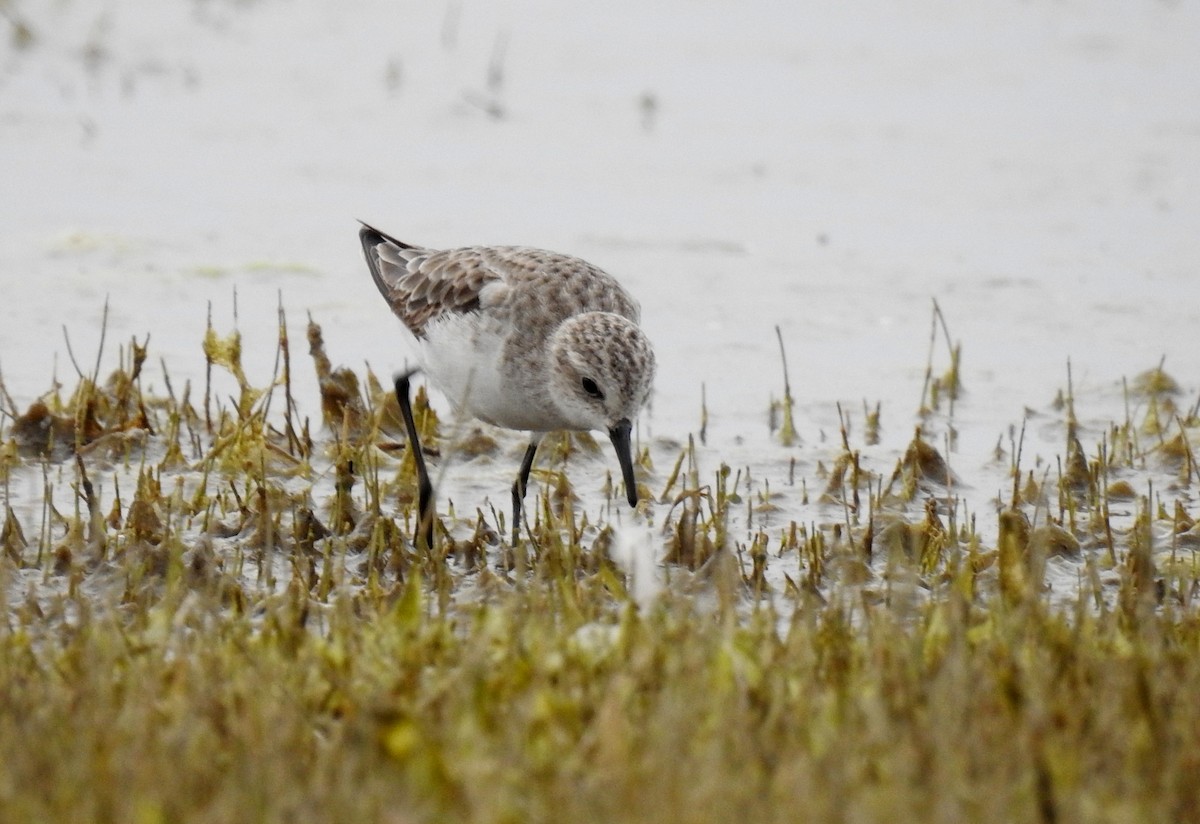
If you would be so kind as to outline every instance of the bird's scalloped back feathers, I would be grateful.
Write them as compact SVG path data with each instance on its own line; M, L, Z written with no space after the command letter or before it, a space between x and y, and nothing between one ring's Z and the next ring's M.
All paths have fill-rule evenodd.
M459 249L444 251L421 250L424 254L414 255L408 262L407 273L396 285L393 291L392 309L418 337L430 321L447 312L470 312L479 308L482 291L486 286L503 280L502 275L482 263L482 257L476 249Z
M480 292L489 283L501 280L500 275L466 256L452 254L402 244L365 226L361 233L366 257L377 287L395 313L414 335L421 337L425 327L432 319L447 312L469 312L479 308ZM453 250L457 252L469 252L473 250Z
M447 312L465 313L480 309L482 300L493 306L515 299L518 303L532 301L542 305L542 314L553 326L578 311L609 311L638 322L639 309L635 300L608 274L581 259L539 249L509 246L482 246L435 250L405 244L364 224L360 237L375 283L396 314L417 337L423 337L426 325ZM493 283L516 286L519 282L527 287L514 291L492 288L485 296L484 289ZM507 309L529 316L514 305Z

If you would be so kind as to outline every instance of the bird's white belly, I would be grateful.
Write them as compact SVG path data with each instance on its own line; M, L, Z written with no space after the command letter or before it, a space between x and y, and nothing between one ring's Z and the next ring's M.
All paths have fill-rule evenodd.
M476 313L440 318L428 327L421 348L423 364L428 378L459 409L484 421L510 429L548 431L562 426L557 409L546 409L546 394L536 383L542 376L506 369L503 360L506 338L511 332L496 321Z

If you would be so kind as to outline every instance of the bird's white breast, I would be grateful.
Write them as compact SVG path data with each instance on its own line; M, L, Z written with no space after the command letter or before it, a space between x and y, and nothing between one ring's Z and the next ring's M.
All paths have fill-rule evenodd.
M486 422L512 429L548 432L564 425L556 408L546 408L549 401L544 385L544 375L517 370L504 362L506 338L513 332L493 316L477 313L449 314L438 318L428 326L421 347L424 368L429 379L456 407Z

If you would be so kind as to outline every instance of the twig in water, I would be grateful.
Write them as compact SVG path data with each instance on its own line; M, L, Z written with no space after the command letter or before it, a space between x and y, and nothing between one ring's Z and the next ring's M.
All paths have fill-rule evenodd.
M793 404L785 350L780 327L776 324L775 329L780 349L784 381L783 421L780 431L780 441L785 446L794 446L796 439L796 432L793 417Z
M1019 503L1020 465L1026 426L1028 418L1026 417L1022 421L1022 425L1018 441L1014 450L1015 456L1015 460L1013 468L1013 486L1011 504L1011 508L1016 509Z
M106 294L103 310L100 337L95 366L92 376L92 383L95 384L98 379L106 338L107 328L107 324L109 313L109 298Z

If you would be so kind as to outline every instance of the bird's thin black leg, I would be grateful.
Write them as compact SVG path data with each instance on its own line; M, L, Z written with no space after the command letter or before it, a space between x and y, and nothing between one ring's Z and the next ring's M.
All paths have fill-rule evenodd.
M410 379L416 370L399 375L395 380L395 391L405 426L418 478L418 498L419 510L417 531L414 537L414 542L420 550L423 538L425 551L433 549L433 522L434 516L432 486L430 482L410 401Z
M527 448L522 460L518 476L512 487L513 516L512 531L512 542L515 547L518 541L521 518L522 503L527 487L528 479L534 462L537 449L541 436L535 436Z

